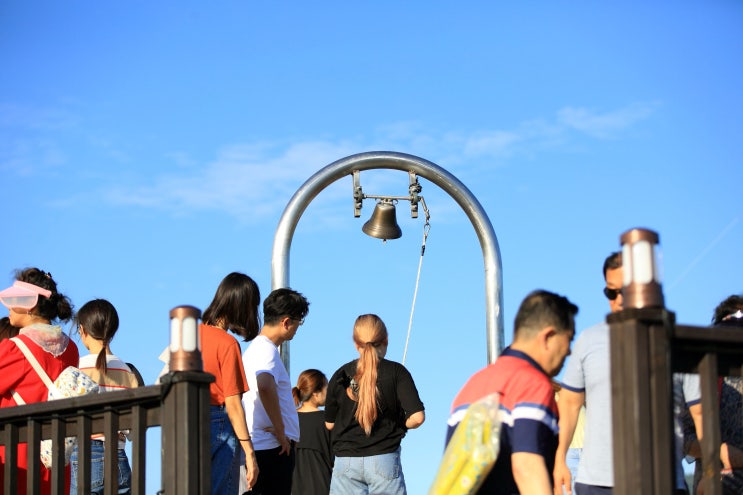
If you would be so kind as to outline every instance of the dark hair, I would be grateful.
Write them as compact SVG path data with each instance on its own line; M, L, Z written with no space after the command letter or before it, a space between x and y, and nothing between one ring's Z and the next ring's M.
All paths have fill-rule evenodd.
M578 311L578 307L563 296L544 290L534 290L521 303L514 321L514 336L529 336L548 326L553 326L559 331L574 331L575 323L574 318Z
M289 288L280 288L272 291L267 297L263 303L263 316L265 324L277 324L282 318L287 317L297 320L301 320L305 318L308 313L310 304L302 294Z
M738 311L743 311L743 295L731 295L724 300L715 308L712 320L712 325L727 326L743 326L743 318L730 317Z
M73 317L73 307L71 301L65 296L58 292L56 283L53 279L50 273L41 270L37 268L28 268L16 271L15 278L19 281L26 282L51 291L51 295L49 298L39 295L37 304L32 310L32 314L40 317L51 322L55 320L68 321Z
M297 385L291 389L295 405L298 406L303 402L307 401L315 392L320 392L327 385L328 381L327 377L319 370L315 369L308 369L301 372L297 380Z
M622 253L621 251L617 251L610 254L605 260L603 267L603 275L605 279L606 277L607 271L617 269L623 267Z
M9 317L0 318L0 341L17 336L20 329L12 325L11 325Z
M252 278L245 274L236 272L232 272L225 277L219 285L212 301L203 314L202 321L206 324L214 326L221 326L240 336L246 341L254 339L260 331L260 323L258 309L260 302L260 293L258 285Z
M119 326L119 319L118 314L114 306L108 301L104 299L94 299L84 304L79 310L76 317L76 321L79 326L82 326L86 334L102 343L102 347L98 354L96 361L96 369L104 375L107 373L107 366L106 349L113 338Z

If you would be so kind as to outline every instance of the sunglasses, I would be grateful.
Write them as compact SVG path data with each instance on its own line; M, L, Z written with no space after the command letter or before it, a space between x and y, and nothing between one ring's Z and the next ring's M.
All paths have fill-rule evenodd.
M613 289L606 287L604 287L603 292L607 299L614 301L621 293L621 289Z

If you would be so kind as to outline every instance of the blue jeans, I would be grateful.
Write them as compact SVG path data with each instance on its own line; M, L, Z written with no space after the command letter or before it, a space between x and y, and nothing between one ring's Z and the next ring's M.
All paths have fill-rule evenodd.
M102 495L104 490L104 442L99 440L91 440L91 490L90 495ZM118 467L118 479L119 487L117 493L121 495L129 495L131 492L131 470L126 453L124 449L117 449ZM78 450L76 445L70 457L71 473L70 494L77 495L78 458Z
M574 494L575 492L575 482L578 469L578 466L582 452L582 448L569 448L566 455L566 464L570 472L571 476L571 489ZM564 494L568 491L563 487L563 492Z
M331 480L330 495L407 495L406 488L400 458L400 447L396 452L365 457L336 457Z
M224 406L210 406L210 435L212 468L211 473L211 495L236 495L238 490L240 455L239 447L236 436Z

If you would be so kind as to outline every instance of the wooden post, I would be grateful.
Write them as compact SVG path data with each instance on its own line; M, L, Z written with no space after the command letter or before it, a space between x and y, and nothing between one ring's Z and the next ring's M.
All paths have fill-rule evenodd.
M675 450L673 432L673 403L669 338L670 332L669 323L674 316L661 308L631 308L606 316L610 327L610 345L612 401L614 493L618 495L667 495L673 492L675 483Z
M162 482L165 495L202 495L211 491L210 416L210 400L209 385L215 378L210 374L199 371L180 371L169 373L160 379L165 391L162 407Z

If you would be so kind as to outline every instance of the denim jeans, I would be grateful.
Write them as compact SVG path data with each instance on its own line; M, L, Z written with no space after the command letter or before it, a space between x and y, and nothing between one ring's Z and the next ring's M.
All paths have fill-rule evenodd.
M234 431L224 406L210 406L210 433L212 469L211 474L211 495L236 495L238 490L240 454L239 447Z
M336 457L331 480L330 495L407 495L406 488L400 458L400 447L395 452L365 457Z
M575 492L575 482L578 469L578 465L582 454L582 448L569 448L566 455L566 464L571 474L571 489L574 494ZM563 487L563 493L566 494L567 490Z
M97 440L91 440L91 488L90 495L102 495L104 490L104 442ZM118 479L119 487L117 493L121 495L129 495L131 492L131 470L126 453L124 449L117 449L118 467ZM78 450L76 445L70 458L71 472L70 494L77 495L78 458Z

